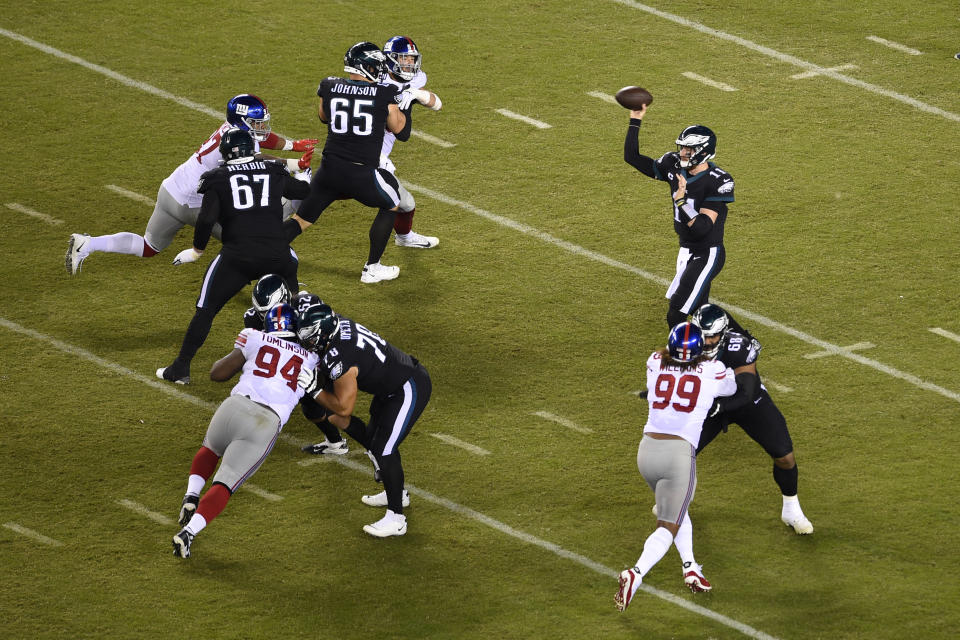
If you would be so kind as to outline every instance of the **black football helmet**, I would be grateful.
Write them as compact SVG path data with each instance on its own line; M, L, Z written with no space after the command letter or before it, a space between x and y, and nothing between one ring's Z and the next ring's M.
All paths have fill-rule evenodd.
M255 152L255 145L252 135L248 131L237 128L231 128L222 135L219 146L219 150L223 159L228 162L230 161L245 160L254 156Z
M264 317L264 332L281 337L294 340L297 338L298 320L297 315L293 307L286 303L280 303L269 308Z
M724 339L729 329L729 320L725 311L719 306L707 303L699 307L692 316L691 321L700 328L704 338L720 337L714 345L704 348L704 354L711 358L715 358L721 347Z
M383 49L386 59L386 66L391 75L395 76L399 79L408 82L421 70L421 54L417 46L410 38L403 36L394 36L387 41Z
M285 282L281 276L276 274L269 274L260 278L254 286L252 293L252 300L253 306L262 318L270 308L281 303L290 303L292 297L288 288Z
M351 46L344 56L344 71L362 76L374 83L378 82L386 69L386 57L377 45L371 42L364 41Z
M298 313L303 313L308 308L313 305L320 304L324 304L323 300L318 296L305 290L301 290L293 297L292 304Z
M327 304L317 304L309 307L301 314L298 335L301 345L318 353L324 352L339 331L339 318Z
M668 336L667 348L671 358L677 362L684 363L692 362L704 352L704 337L699 327L691 322L682 322L672 328Z
M717 137L712 130L702 125L693 125L685 128L675 141L678 153L682 147L690 147L694 151L688 160L680 159L680 166L684 168L694 167L713 158L716 154Z

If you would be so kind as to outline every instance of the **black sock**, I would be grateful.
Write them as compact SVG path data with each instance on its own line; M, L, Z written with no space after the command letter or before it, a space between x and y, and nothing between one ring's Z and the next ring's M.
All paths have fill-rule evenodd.
M386 456L377 456L380 466L380 473L387 497L388 504L388 508L395 513L399 514L403 514L402 500L402 496L404 485L404 475L399 452L395 452Z
M369 439L367 433L367 425L361 420L355 416L351 416L349 425L345 430L348 435L357 442L369 450Z
M315 423L318 428L324 435L327 441L333 443L343 440L340 430L326 420L315 422Z
M385 209L379 209L369 231L370 248L368 256L367 264L373 264L379 262L383 254L393 228L396 212Z
M196 353L205 341L211 328L215 313L203 308L198 308L195 313L185 334L182 345L174 366L184 368L183 374L189 374L190 364Z
M798 492L798 466L794 465L791 469L783 469L774 464L773 475L775 481L780 488L782 495L787 496L796 496Z

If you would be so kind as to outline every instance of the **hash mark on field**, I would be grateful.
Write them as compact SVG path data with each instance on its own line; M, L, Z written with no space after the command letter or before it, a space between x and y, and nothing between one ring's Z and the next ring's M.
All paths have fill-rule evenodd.
M877 345L869 342L860 342L846 347L834 347L818 352L803 355L803 357L807 359L814 359L836 355L843 355L854 351L873 348Z
M62 224L64 220L57 219L47 214L42 213L25 206L18 203L6 203L6 207L10 209L41 220L49 224L56 225Z
M823 75L839 82L899 101L923 112L933 114L960 123L960 114L947 111L899 93L827 69L801 59L775 50L738 36L714 29L695 21L642 4L633 0L610 0L616 3L639 10L716 38L728 41L760 54L809 71L818 71Z
M429 435L449 444L466 450L476 455L489 455L490 452L482 448L458 439L449 435L441 433L430 433Z
M162 514L150 510L138 503L127 499L121 499L116 502L124 507L142 515L160 524L169 526L174 524L172 519Z
M570 420L546 411L536 411L531 414L559 424L572 430L585 434L589 434L593 433L593 430L589 428L580 426Z
M778 391L785 392L791 392L795 390L791 387L780 384L765 377L762 382L764 385L769 386L773 388Z
M509 118L524 122L540 129L547 129L553 127L549 124L505 109L496 109L496 112Z
M276 502L283 500L282 496L269 492L259 487L248 482L246 482L241 486L254 494L269 501Z
M790 78L795 80L811 78L816 76L825 75L823 71L829 71L833 72L845 70L854 70L858 69L858 66L853 64L844 64L834 67L826 68L821 71L808 71L792 75Z
M612 104L617 104L615 97L612 95L598 91L587 91L586 94L593 97L598 98Z
M428 142L444 148L451 148L457 145L446 141L421 131L415 129L411 129L411 135L422 139Z
M893 41L891 41L875 36L871 35L866 37L866 39L888 47L894 49L904 52L910 55L922 55L923 52Z
M3 526L8 529L47 545L58 547L63 545L63 543L57 540L53 539L13 522L6 522Z
M692 72L684 72L680 75L720 90L727 92L733 92L738 90L734 87L718 81L713 80Z
M929 328L928 330L933 333L941 336L955 341L960 342L960 335L955 334L938 327L933 328Z
M118 194L128 198L155 207L156 201L148 197L112 184L107 184L105 188Z

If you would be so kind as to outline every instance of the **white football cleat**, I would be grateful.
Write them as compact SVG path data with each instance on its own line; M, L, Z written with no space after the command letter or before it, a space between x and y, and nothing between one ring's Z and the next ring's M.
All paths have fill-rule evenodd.
M370 535L381 538L393 536L401 536L405 534L407 529L407 524L405 515L396 513L388 509L385 516L377 522L364 526L363 530Z
M615 598L615 602L616 606L619 611L624 611L632 600L642 581L639 571L635 567L622 571L619 575L619 588Z
M392 280L398 277L400 269L398 266L393 266L383 265L379 262L372 264L366 264L363 268L361 278L361 283L374 283L386 280Z
M396 246L426 249L436 247L439 243L439 239L436 237L422 235L415 232L411 231L405 235L395 234L395 242Z
M800 535L808 535L814 533L814 528L811 522L806 518L802 512L793 512L789 513L783 512L781 518L782 522L786 525L793 528L796 533Z
M363 495L361 499L364 504L375 507L384 507L388 506L386 491L379 492L381 493L370 495ZM402 496L402 506L407 508L410 504L410 499L408 491L404 489Z
M76 275L81 269L82 264L85 258L89 255L89 251L84 251L91 236L77 233L71 235L68 244L68 248L65 257L65 265L67 272L71 275Z

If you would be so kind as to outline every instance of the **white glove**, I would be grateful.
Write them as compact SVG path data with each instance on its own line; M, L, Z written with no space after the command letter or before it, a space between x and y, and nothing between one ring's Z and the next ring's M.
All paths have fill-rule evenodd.
M304 390L305 395L313 396L319 386L319 376L317 370L314 368L302 368L297 381L298 386Z
M190 248L179 252L173 261L173 265L180 265L197 261L203 252L199 252L192 247Z
M298 171L293 174L293 177L306 183L310 183L312 178L312 168L308 167L302 171Z
M408 109L410 105L416 98L413 90L403 90L397 97L397 102L400 109L404 110Z

